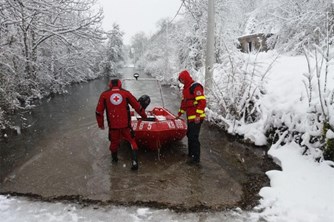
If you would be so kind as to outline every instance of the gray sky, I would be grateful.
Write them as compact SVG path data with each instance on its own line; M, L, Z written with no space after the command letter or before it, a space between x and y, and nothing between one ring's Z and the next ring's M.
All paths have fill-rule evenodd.
M180 6L182 2L181 0L99 0L100 4L104 10L104 18L103 27L105 30L109 30L112 28L112 24L115 23L119 24L122 31L125 32L124 37L124 43L129 45L132 36L138 32L142 31L149 35L153 33L156 29L156 25L159 20L167 17L171 19L174 17Z

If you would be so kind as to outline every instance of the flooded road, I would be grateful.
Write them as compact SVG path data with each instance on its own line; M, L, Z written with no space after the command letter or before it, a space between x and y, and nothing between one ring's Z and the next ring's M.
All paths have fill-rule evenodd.
M237 207L248 209L255 205L258 198L257 194L260 188L269 184L265 172L274 166L261 149L248 146L237 142L235 138L227 136L217 128L207 123L203 124L200 136L202 146L200 167L186 165L187 154L187 138L162 148L160 159L157 152L147 151L143 149L139 149L139 159L140 167L137 173L130 170L130 149L124 142L119 151L119 160L117 164L112 164L109 151L108 130L99 130L95 120L95 109L99 94L107 88L108 80L96 80L91 82L71 87L68 95L57 96L51 100L45 102L31 111L26 117L32 126L26 130L22 130L22 136L10 137L7 142L1 141L1 157L0 170L1 180L0 193L31 196L43 200L73 200L81 202L106 203L125 205L138 205L173 209L183 211L210 210L220 210ZM123 84L124 88L131 91L137 98L145 93L151 97L152 102L148 109L161 104L158 88L152 83L141 85L131 81ZM165 107L175 114L178 109L180 100L178 91L169 87L163 87ZM132 76L134 69L123 69L122 78Z

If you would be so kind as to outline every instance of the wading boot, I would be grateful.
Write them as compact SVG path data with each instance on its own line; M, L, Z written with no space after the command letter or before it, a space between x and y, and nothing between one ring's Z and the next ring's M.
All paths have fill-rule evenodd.
M112 161L113 163L117 163L118 161L118 157L117 152L113 152L112 155Z
M194 166L200 166L200 159L195 157L193 157L189 159L185 162L189 165Z
M138 170L138 164L137 151L133 150L132 153L132 165L131 170Z

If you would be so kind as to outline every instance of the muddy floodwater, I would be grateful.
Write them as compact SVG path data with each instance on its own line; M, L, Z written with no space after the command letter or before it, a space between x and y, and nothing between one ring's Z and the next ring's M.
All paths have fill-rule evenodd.
M21 195L48 201L64 200L88 203L94 203L124 205L137 205L161 208L169 208L182 211L213 210L222 210L237 207L248 209L256 205L259 198L258 193L261 188L269 184L265 172L275 167L271 160L265 155L265 149L242 144L235 138L227 135L218 128L206 122L203 124L200 136L201 144L201 166L192 166L187 164L187 139L169 144L161 149L160 159L157 152L139 149L139 169L136 173L130 170L130 147L124 142L120 148L118 164L111 163L108 136L108 131L98 129L95 119L95 108L100 93L106 89L108 80L104 79L72 86L66 95L56 96L52 99L43 101L41 105L26 113L21 114L25 119L25 123L29 128L21 130L20 135L10 135L8 139L0 141L0 171L0 194ZM148 109L158 105L162 106L158 89L153 81L140 86L139 82L128 81L123 84L125 88L133 92L137 98L145 93L151 97L152 102ZM162 89L164 97L165 107L173 113L177 113L180 98L178 89L163 85ZM122 78L132 77L134 69L123 69Z

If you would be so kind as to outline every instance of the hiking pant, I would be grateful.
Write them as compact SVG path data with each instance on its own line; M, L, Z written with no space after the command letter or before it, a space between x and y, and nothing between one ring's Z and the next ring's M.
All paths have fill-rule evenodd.
M110 146L109 148L112 153L113 153L117 152L120 145L121 140L123 139L127 140L130 144L132 148L132 150L138 150L138 146L135 140L134 134L131 128L122 128L120 129L109 129L109 136Z
M188 121L187 125L188 125L187 133L188 141L188 156L193 158L193 160L199 162L200 158L200 145L199 136L202 122L199 123L191 122Z

